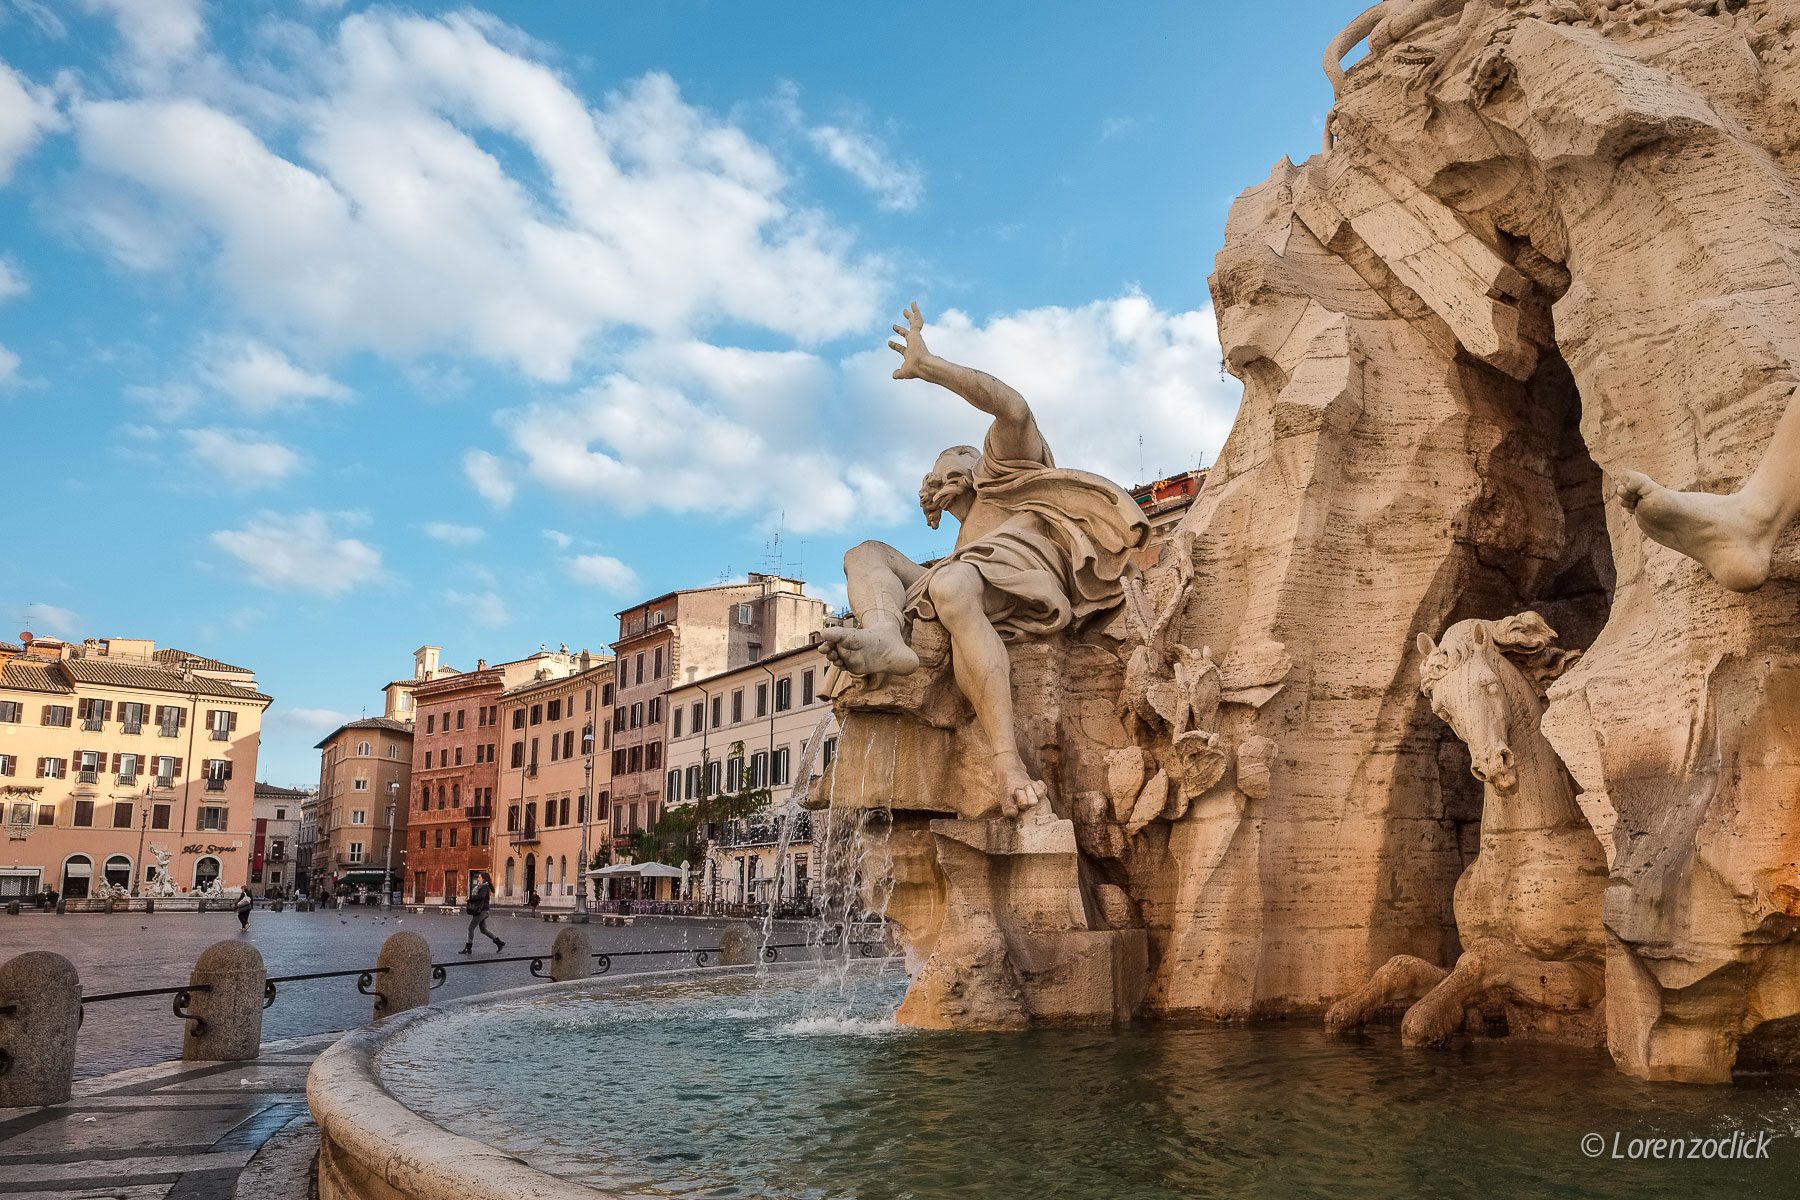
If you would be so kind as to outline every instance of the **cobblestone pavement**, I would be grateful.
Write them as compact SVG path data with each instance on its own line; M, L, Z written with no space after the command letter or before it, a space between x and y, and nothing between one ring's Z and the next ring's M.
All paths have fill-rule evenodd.
M50 950L66 956L77 966L84 994L183 985L199 952L218 940L245 938L259 948L270 976L373 967L382 940L396 931L418 931L430 942L434 963L477 963L496 957L492 945L478 936L474 955L458 956L467 922L458 916L349 908L308 913L255 911L247 934L240 934L233 914L0 914L0 960L27 950ZM84 1078L179 1057L183 1027L165 996L88 1004L78 1044L77 1076ZM279 984L277 1000L264 1014L264 1042L357 1027L370 1019L371 998L356 992L354 977ZM631 927L587 926L595 952L712 949L725 922L640 917ZM434 1001L532 983L527 961L452 969ZM506 943L505 956L547 954L561 925L496 908L488 927ZM629 955L613 960L612 973L682 966L677 954ZM802 941L796 930L777 934L778 944ZM0 1182L10 1177L0 1163Z
M137 1068L78 1084L71 1103L38 1109L0 1109L0 1196L20 1200L306 1200L311 1157L318 1141L304 1102L305 1077L312 1061L334 1038L327 1036L265 1044L259 1061L234 1063L173 1063Z

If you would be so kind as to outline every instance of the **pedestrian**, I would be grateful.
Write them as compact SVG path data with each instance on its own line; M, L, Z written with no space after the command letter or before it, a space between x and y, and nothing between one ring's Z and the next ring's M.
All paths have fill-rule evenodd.
M236 903L235 910L240 923L241 931L247 931L251 911L253 907L253 900L248 890L242 890Z
M529 892L527 900L530 911L534 916L541 902L541 898L534 886Z
M458 953L472 954L473 938L477 929L494 943L496 954L504 950L504 942L493 934L487 927L486 918L491 904L492 886L486 875L476 875L465 909L470 918L465 944Z

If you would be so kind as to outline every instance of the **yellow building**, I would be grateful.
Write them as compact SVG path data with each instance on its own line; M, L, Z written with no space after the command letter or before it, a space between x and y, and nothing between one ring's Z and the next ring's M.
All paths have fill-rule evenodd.
M171 887L178 893L216 886L224 891L244 886L249 870L260 723L271 697L257 691L253 671L177 650L158 650L150 640L114 638L73 643L27 638L24 646L0 645L0 807L5 817L5 847L0 852L0 900L52 887L71 900L91 896L107 883L131 893L156 892L156 862L166 856Z
M610 757L615 676L614 659L585 652L573 657L567 672L558 674L553 664L539 669L540 677L501 694L499 721L503 736L493 838L494 886L498 900L522 904L535 888L545 908L571 908L575 905L585 831L589 859L606 839L611 797Z

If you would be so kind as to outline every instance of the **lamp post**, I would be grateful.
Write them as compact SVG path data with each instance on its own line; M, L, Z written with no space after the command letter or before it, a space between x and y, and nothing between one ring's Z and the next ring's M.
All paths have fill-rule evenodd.
M152 788L147 784L144 791L144 801L140 824L140 838L134 868L131 895L135 897L141 895L141 881L144 873L143 858L146 832L151 809L152 795Z
M589 720L584 727L582 737L582 749L585 760L584 767L584 799L582 813L580 864L578 873L576 910L570 919L576 923L589 923L587 880L590 867L589 856L589 827L593 814L592 778L594 769L595 738L593 721Z
M392 883L392 875L391 868L393 849L394 818L396 809L398 786L397 781L389 781L390 799L387 809L387 829L385 841L385 856L382 901L381 908L387 908L391 905Z

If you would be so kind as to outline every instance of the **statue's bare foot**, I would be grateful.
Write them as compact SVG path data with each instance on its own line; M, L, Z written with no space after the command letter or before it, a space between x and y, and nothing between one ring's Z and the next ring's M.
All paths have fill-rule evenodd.
M1640 472L1622 472L1615 493L1648 537L1700 563L1724 588L1745 593L1759 588L1768 578L1775 539L1780 531L1773 520L1757 518L1739 496L1677 491L1663 486Z
M1010 818L1018 817L1048 801L1048 789L1044 783L1031 777L1022 760L1016 753L1002 753L995 756L995 766L1000 786L1002 814Z
M878 626L871 628L838 627L821 631L820 649L832 664L853 675L862 677L876 687L885 676L911 674L919 668L919 660L898 629Z

